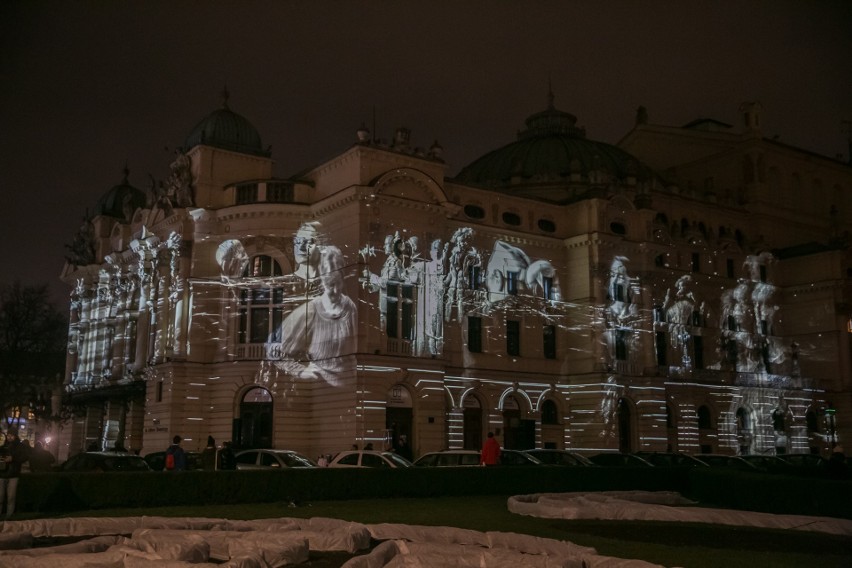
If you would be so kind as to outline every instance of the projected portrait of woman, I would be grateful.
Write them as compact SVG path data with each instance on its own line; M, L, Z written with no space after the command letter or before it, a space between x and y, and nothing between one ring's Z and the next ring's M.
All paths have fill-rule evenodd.
M295 309L283 322L281 328L281 361L275 364L290 375L304 379L322 379L335 386L340 385L339 376L344 367L339 357L354 352L356 325L356 305L344 292L343 255L337 247L327 246L319 254L319 272L323 290L321 295Z

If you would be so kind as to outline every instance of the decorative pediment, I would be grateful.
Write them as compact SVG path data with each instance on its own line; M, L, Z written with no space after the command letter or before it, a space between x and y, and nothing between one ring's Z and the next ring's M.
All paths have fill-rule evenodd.
M414 201L437 204L443 204L447 202L447 197L439 183L429 176L421 171L410 168L399 168L385 173L378 177L372 185L376 195L401 198Z

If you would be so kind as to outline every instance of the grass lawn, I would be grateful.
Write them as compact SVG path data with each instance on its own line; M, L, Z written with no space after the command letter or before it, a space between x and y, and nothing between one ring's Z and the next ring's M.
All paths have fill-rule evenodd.
M852 539L812 532L771 530L699 524L623 521L573 521L532 518L509 513L506 504L507 496L476 496L457 498L359 500L304 503L294 507L286 503L266 503L142 509L114 509L77 512L61 516L190 516L234 519L330 517L365 523L398 523L456 527L484 531L514 532L567 541L595 548L600 554L625 558L636 558L671 567L753 568L760 567L785 568L819 567L823 568L852 566ZM18 518L36 518L35 514L21 514Z

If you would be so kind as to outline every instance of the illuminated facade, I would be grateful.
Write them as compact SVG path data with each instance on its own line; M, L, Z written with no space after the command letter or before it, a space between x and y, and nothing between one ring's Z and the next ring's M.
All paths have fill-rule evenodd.
M295 178L273 178L272 161L253 126L226 105L203 119L189 135L168 179L143 192L125 182L109 191L73 242L63 277L73 287L66 385L80 413L62 432L63 452L120 443L143 453L164 449L174 434L183 435L187 449L201 449L208 435L244 446L288 448L314 456L369 443L416 454L446 448L479 448L489 430L508 448L552 447L582 450L677 450L689 452L824 452L849 433L850 361L852 170L849 165L762 138L757 105L743 106L743 130L706 119L678 128L651 125L641 108L634 128L617 147L588 139L574 116L556 109L551 98L547 109L529 117L517 140L479 158L450 179L437 142L428 150L412 148L406 128L385 144L363 128L349 150Z

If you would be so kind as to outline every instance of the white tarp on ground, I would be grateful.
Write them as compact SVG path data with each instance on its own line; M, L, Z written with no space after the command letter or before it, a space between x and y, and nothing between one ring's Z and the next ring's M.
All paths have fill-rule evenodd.
M545 518L689 522L825 532L831 534L852 536L852 520L798 515L779 515L766 513L697 507L695 503L673 492L624 491L617 492L537 494L510 497L508 504L509 510L514 513Z
M156 566L165 568L214 566L232 568L267 568L298 565L307 562L311 551L365 552L345 563L345 568L444 567L514 568L527 567L651 568L655 565L643 561L599 556L594 549L566 542L512 533L483 532L447 527L432 527L392 524L367 525L326 518L300 519L287 518L246 521L193 518L139 517L135 518L90 518L7 521L0 526L0 534L9 542L28 542L33 538L102 536L73 544L24 550L0 550L0 566L7 568L61 567L66 568L144 568ZM384 541L367 554L373 541Z

